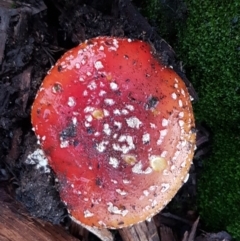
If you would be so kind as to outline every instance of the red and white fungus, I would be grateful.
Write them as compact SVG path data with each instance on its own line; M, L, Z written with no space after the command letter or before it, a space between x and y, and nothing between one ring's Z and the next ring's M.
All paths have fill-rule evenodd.
M150 45L142 41L109 37L98 37L84 42L75 48L66 52L49 72L43 82L32 107L32 123L36 134L43 150L60 183L60 196L65 203L72 218L77 221L86 225L101 228L119 228L131 225L150 218L164 207L174 196L186 178L193 156L195 143L194 120L190 98L186 86L179 76L170 68L164 66L154 56Z

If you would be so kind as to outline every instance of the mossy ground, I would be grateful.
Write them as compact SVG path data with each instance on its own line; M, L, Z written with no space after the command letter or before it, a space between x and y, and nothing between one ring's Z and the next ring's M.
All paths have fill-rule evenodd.
M180 1L178 5L173 5L177 1L164 1L151 0L147 8L147 12L150 19L153 18L159 27L159 31L174 48L179 57L183 62L189 78L199 95L199 102L194 105L196 121L207 125L211 131L212 135L211 145L212 149L210 156L204 160L203 169L200 179L198 181L198 206L201 217L207 228L212 231L224 229L231 233L236 240L240 240L240 125L240 0L234 0L229 1L221 0L206 0L202 1L196 0L190 0ZM164 26L169 25L169 16L173 23L173 27L169 33ZM171 6L171 14L161 11ZM186 18L182 15L183 11L187 10L187 14Z

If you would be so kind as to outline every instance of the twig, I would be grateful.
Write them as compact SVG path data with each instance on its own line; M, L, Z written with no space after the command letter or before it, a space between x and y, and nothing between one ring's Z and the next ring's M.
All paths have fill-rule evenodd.
M194 239L196 232L200 217L199 219L199 216L192 226L191 231L188 238L188 241L194 241Z
M183 237L182 241L194 241L194 239L196 232L199 221L200 218L198 217L196 221L193 223L190 233L187 231L185 232Z

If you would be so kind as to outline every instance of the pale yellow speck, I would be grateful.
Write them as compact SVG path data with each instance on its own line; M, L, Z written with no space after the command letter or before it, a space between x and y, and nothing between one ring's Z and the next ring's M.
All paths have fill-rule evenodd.
M101 109L97 109L92 112L92 116L96 119L103 119L104 117L104 111Z
M123 160L128 164L130 165L134 165L137 161L136 157L134 155L126 154L127 155L122 155Z
M110 81L112 80L112 75L110 74L109 73L106 77L107 80Z
M156 109L153 109L152 112L154 116L158 116L160 113L160 111Z
M159 172L164 170L167 166L167 162L165 158L164 158L160 156L154 155L149 157L150 165L154 171L159 171Z

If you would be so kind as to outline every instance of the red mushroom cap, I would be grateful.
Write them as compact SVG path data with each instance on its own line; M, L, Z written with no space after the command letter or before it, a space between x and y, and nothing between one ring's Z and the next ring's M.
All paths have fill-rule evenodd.
M181 79L173 70L162 65L153 55L150 45L143 41L108 37L99 37L90 40L67 52L63 56L49 72L45 78L33 104L32 111L32 124L52 168L56 174L60 184L60 194L62 199L66 204L70 214L74 219L89 226L115 228L128 226L151 217L163 208L173 197L181 186L191 164L195 145L194 120L190 98L185 85Z

